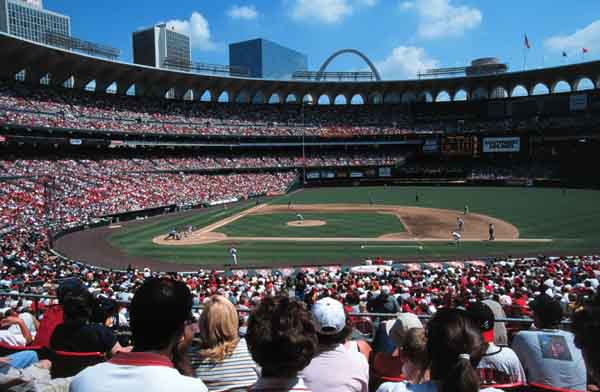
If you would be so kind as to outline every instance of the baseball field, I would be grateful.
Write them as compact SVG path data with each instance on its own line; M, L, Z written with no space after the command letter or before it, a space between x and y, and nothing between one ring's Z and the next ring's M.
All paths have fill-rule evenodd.
M167 264L175 263L190 266L217 266L231 263L230 248L236 247L239 265L351 264L379 256L399 261L549 254L588 254L600 250L600 191L532 188L414 187L370 187L366 188L329 188L307 189L273 199L257 206L254 202L247 202L225 208L221 207L150 219L105 230L103 241L124 256L123 266L128 258ZM191 232L177 240L165 238L172 229ZM458 245L452 240L453 231L462 235ZM494 241L489 241L489 223L494 227ZM458 217L464 222L463 230L458 230ZM463 213L467 205L469 213Z

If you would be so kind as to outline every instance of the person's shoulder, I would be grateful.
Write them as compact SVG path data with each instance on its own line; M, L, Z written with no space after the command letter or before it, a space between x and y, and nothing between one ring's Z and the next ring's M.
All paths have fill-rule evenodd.
M434 383L430 382L419 384L412 384L404 382L386 382L381 385L377 390L377 392L436 392L437 388Z
M171 380L169 382L173 389L179 392L207 392L208 389L201 379L180 375L178 377Z

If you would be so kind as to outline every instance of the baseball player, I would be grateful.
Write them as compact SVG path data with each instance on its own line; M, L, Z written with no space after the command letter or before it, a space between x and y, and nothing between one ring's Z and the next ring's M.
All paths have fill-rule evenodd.
M233 260L233 264L236 265L238 264L237 255L237 250L236 248L232 246L229 250L229 252Z
M303 215L299 213L296 216L299 221L302 222L304 221Z
M495 228L492 222L491 224L490 222L489 227L489 241L494 241L495 239Z
M418 193L416 193L415 198L416 203L419 203L419 200L420 198Z
M463 231L465 222L464 221L461 217L457 217L457 230L458 232L462 232Z
M290 209L292 205L292 202L291 198L288 202L288 209Z
M464 215L468 215L469 213L469 206L467 205L465 205L464 210Z
M456 232L452 232L452 236L454 243L454 244L458 246L461 239L461 234L455 231Z

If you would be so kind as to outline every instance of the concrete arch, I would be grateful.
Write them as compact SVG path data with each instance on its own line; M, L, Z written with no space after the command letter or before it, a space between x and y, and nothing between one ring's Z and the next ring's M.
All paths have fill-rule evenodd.
M496 86L491 90L490 99L504 99L509 97L509 93L507 89L503 86Z
M231 98L230 95L230 93L228 91L224 90L217 96L217 100L218 102L229 103Z
M263 104L267 102L267 99L265 95L262 91L258 90L260 91L256 92L252 98L251 103L256 104Z
M467 101L469 98L467 90L463 88L462 88L458 90L457 90L454 95L453 97L453 101Z
M362 94L354 94L350 99L349 104L354 105L363 105L367 102Z
M289 93L285 98L285 103L299 103L298 99L295 93Z
M482 87L478 87L470 94L471 100L484 100L489 98L489 95L488 90Z
M550 89L546 83L542 82L538 82L533 85L530 92L530 95L545 95L550 94Z
M282 103L281 96L279 93L272 93L267 102L269 104L278 104Z
M448 102L452 101L452 97L451 96L447 91L443 90L437 94L435 98L435 102Z
M524 85L520 84L515 86L514 86L510 93L510 97L518 97L529 96L529 91Z
M383 95L383 103L386 104L398 104L402 102L402 94L398 92L388 92Z
M312 93L306 93L302 98L302 103L311 105L317 103Z
M580 78L576 80L573 86L574 91L579 91L592 90L597 88L597 86L591 78L587 77L580 77Z
M337 51L330 56L322 65L319 70L319 74L323 73L332 61L337 57L345 53L349 53L357 55L365 61L369 67L371 71L374 74L377 81L381 81L381 77L375 65L371 62L369 58L361 52L355 49L344 49ZM318 75L317 80L321 79L320 75Z
M234 101L234 103L250 103L251 101L251 96L248 90L242 90L235 94Z
M332 99L329 95L325 94L321 94L318 98L317 102L315 102L319 105L331 105L334 103L334 99Z
M417 102L417 96L415 92L410 91L402 94L401 101L401 103L406 104L413 103Z
M337 94L333 100L333 104L336 105L345 105L349 104L349 99L343 94Z
M202 102L208 102L212 101L212 93L211 91L207 89L199 96L199 100Z
M434 100L434 98L431 92L427 91L423 91L418 95L417 100L417 102L423 102L427 103L435 101Z
M382 93L378 92L373 92L369 97L366 103L378 105L384 103L384 98Z
M554 93L570 92L573 90L572 85L568 81L564 80L560 79L562 80L555 81L551 87L551 92Z

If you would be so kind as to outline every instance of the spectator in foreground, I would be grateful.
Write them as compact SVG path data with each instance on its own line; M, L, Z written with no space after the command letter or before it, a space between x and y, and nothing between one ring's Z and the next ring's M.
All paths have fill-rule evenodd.
M318 354L300 374L309 388L315 391L348 392L346 391L367 392L369 387L369 366L365 357L358 352L351 351L344 345L352 332L352 322L346 315L342 303L329 297L318 300L313 307L312 312L317 324L317 333L319 344Z
M168 390L180 392L201 392L208 390L201 380L182 375L175 367L174 359L189 348L184 345L189 339L189 322L192 318L192 296L185 283L163 278L149 278L137 290L133 298L130 309L132 339L134 344L132 353L120 352L107 362L85 369L74 378L71 384L70 392L156 392Z
M77 295L70 295L65 298L63 306L64 316L64 322L56 327L52 335L50 343L51 348L55 350L74 352L99 352L111 356L124 348L118 343L117 338L113 331L102 324L90 322L95 305L93 296L87 291L83 291Z
M482 333L483 338L487 345L487 350L479 364L479 369L490 369L490 371L479 372L487 375L482 381L488 383L504 384L521 383L526 383L526 378L524 369L519 359L513 350L507 347L500 347L494 344L495 336L495 317L491 308L486 304L482 302L476 302L470 304L467 309L470 317L476 325L478 325Z
M592 302L586 305L574 313L572 326L575 336L575 342L577 347L581 349L589 372L596 383L600 383L600 347L598 344L598 337L600 333L600 295L596 295Z
M519 332L514 338L512 347L518 356L525 370L528 382L559 388L584 391L587 389L587 377L586 368L581 351L575 346L574 335L570 332L560 330L559 328L563 313L560 303L546 294L542 294L528 305L533 312L534 325L538 329Z
M402 368L402 373L408 383L415 384L419 384L429 381L430 376L429 371L429 360L427 352L427 339L424 328L411 328L406 334L406 338L405 343L402 347L402 354L404 361Z
M479 392L479 378L477 367L481 358L485 352L486 346L479 330L467 316L464 311L453 309L440 309L427 325L427 350L430 361L430 381L420 384L402 383L384 383L378 388L377 392L403 392L407 391L424 392L435 392L439 391L452 392Z
M310 392L298 373L308 365L317 352L318 346L318 341L314 319L303 303L288 297L280 296L278 297L266 297L258 306L249 318L247 335L246 337L250 351L255 362L261 367L262 373L256 384L250 387L250 391L299 391Z
M245 339L240 338L238 330L240 325L237 311L232 303L225 296L215 295L205 301L199 322L199 334L200 342L198 347L192 347L191 354L192 366L196 377L202 379L210 391L224 391L236 388L247 387L254 384L258 378L258 369L248 350Z
M67 278L59 286L57 290L58 303L47 308L44 313L32 345L38 345L44 347L50 347L50 340L55 329L59 325L63 323L64 319L63 303L66 297L72 295L79 295L79 294L87 291L87 290L82 281L76 278Z

